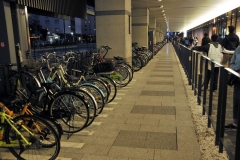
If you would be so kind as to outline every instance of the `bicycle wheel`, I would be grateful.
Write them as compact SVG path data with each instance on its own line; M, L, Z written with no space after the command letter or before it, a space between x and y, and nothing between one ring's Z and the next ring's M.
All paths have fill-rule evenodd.
M141 59L137 56L133 56L135 57L132 57L132 63L134 72L136 72L140 70L141 70L142 66L142 62L143 63Z
M93 96L98 105L97 114L97 115L101 113L102 112L105 105L104 100L104 96L105 96L100 89L96 86L90 83L84 83L79 86L80 88L81 89L85 89L90 92Z
M30 92L31 93L28 87L28 86L41 87L41 85L39 81L36 76L31 73L30 73L26 71L16 72L18 71L11 70L10 73L9 80L13 89L13 93L11 94L15 94L16 90L19 89L23 91L26 95L26 96L30 96ZM31 102L31 103L35 104L38 100L38 96L32 95Z
M97 103L93 95L86 90L88 89L82 88L84 89L75 88L71 90L73 91L78 95L82 96L87 104L88 104L89 114L89 120L87 124L86 123L86 127L87 127L92 124L92 123L97 115L97 111L98 107Z
M105 82L100 79L94 78L90 78L88 79L87 79L86 83L90 83L95 85L103 92L105 96L104 101L104 103L107 103L108 101L109 96L110 92L108 87ZM83 83L85 83L84 81Z
M10 152L19 160L34 159L49 160L55 160L58 155L60 151L60 141L58 136L56 132L49 123L48 123L43 119L37 116L29 115L22 115L16 117L12 119L17 129L28 141L32 143L31 145L24 145L24 142L20 135L9 125L7 125L4 135L5 140L7 144L14 144L19 143L19 145L15 147L9 147ZM29 131L25 129L24 129L26 127ZM29 134L32 133L34 134Z
M108 99L108 103L112 102L116 96L117 92L117 86L115 81L108 76L106 75L100 75L99 79L100 78L101 79L107 84L110 91L110 94Z
M89 111L86 103L82 98L82 97L70 91L61 91L56 94L52 99L49 104L49 108L48 108L50 115L51 116L55 119L59 119L59 123L61 124L63 131L69 133L73 133L81 131L85 127L88 122L89 118Z
M125 87L130 81L130 74L127 68L123 66L119 66L121 65L115 67L115 73L111 74L110 77L112 77L116 82L119 87Z

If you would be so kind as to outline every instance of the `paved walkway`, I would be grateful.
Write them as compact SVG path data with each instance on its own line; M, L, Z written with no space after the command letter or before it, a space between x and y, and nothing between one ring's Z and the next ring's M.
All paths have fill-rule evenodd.
M188 104L183 82L180 72L179 63L176 58L172 44L168 43L162 49L143 69L135 73L132 82L127 86L119 90L116 99L105 107L103 113L96 119L94 123L83 131L73 135L67 140L66 134L62 138L62 144L61 152L58 159L65 160L143 160L200 160L201 158L199 146L191 116L190 109Z

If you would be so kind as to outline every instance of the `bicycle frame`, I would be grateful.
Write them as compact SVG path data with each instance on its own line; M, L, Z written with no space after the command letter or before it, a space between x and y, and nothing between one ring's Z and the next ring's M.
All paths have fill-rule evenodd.
M20 136L24 143L23 145L30 146L32 143L27 140L18 130L14 125L15 124L12 120L12 117L3 112L3 108L1 105L0 110L0 112L1 124L8 123L15 132ZM0 139L0 147L15 147L19 146L19 140L10 141L12 142L9 144L5 144L7 143L1 140L3 139ZM21 124L17 124L22 126L20 127L27 131L30 135L34 136L34 134L23 125ZM1 136L4 132L4 128L1 128L0 131Z
M64 76L64 74L68 74L66 73L65 72L62 66L63 65L59 65L59 66L55 72L53 73L52 77L49 78L52 80L53 80L57 77L55 76L61 76L59 77L63 80L64 84L68 86L69 88L70 86L70 85L68 81ZM73 83L73 86L78 86L81 82L83 79L85 81L86 80L84 76L80 76L79 80L75 83Z
M26 103L24 106L24 107L21 113L19 114L22 115L26 114L29 115L33 115L33 113L27 108L29 107L31 103ZM4 105L4 104L0 102L0 105L3 106L4 106L4 108L7 114L6 115L13 118L17 116L17 115L13 113L14 112L10 110L5 106ZM38 124L37 125L34 121L34 124L37 129L40 134L42 131Z

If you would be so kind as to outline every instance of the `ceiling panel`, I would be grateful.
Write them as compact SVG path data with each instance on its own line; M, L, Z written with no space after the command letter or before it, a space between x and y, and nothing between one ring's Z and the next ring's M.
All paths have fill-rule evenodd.
M167 27L166 22L163 17L163 14L166 14L167 21L169 25L169 30L174 32L178 32L185 31L203 23L225 13L230 10L234 9L240 6L240 0L164 0L160 1L156 0L132 0L132 9L149 8L150 17L155 17L160 24L165 27ZM159 8L162 4L164 8ZM164 10L164 12L161 11Z

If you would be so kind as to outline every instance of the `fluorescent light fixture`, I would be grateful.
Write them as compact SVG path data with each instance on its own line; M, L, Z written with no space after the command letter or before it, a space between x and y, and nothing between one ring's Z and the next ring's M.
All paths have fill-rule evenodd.
M186 23L181 30L185 31L195 27L210 20L215 18L223 14L227 13L227 12L236 8L239 6L240 6L240 0L229 0L225 1L219 1L219 2L214 4L214 8L213 6L208 8L209 9L205 9L205 14L203 14L197 17L190 23ZM232 5L233 4L235 5Z
M164 10L161 11L164 12Z
M157 1L161 1L163 0L159 0Z
M160 8L163 8L163 5L161 5Z

